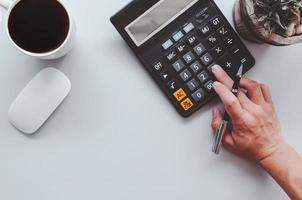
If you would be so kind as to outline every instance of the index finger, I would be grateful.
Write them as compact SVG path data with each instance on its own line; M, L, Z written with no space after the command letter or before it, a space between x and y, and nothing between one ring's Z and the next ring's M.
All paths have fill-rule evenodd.
M237 97L224 85L219 82L214 82L214 89L222 101L225 106L225 108L228 113L232 119L237 119L241 117L241 114L243 110L239 101Z
M214 65L212 68L212 71L218 81L223 84L231 90L234 83L234 82L230 76L218 65ZM239 90L239 93L237 97L243 109L252 107L252 103L253 104L247 97L244 93Z

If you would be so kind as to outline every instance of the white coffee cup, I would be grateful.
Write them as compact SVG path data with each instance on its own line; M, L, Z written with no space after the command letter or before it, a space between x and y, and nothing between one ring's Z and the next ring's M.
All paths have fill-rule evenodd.
M10 15L13 9L18 3L22 1L23 0L0 0L0 6L4 7L7 11L7 15L5 21L5 26L7 34L10 40L15 47L19 50L25 54L35 58L43 59L47 60L56 59L61 57L67 54L72 48L75 42L76 30L75 23L69 11L66 6L61 0L57 0L64 8L69 18L69 28L68 33L65 39L61 45L57 48L48 52L38 53L28 51L22 48L15 43L11 36L9 32L9 28L8 24Z

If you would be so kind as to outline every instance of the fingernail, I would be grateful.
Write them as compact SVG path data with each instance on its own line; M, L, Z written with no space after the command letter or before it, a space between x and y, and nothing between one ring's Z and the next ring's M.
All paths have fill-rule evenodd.
M213 83L214 89L220 86L220 83L217 81L216 81Z
M220 67L218 65L214 65L212 68L212 71L215 75L218 71L219 73Z

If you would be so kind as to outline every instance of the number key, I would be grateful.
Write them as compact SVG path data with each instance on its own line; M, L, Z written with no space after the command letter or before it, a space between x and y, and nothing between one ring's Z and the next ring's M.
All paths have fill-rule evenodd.
M198 82L194 79L193 79L187 83L188 88L192 91L193 91L199 86Z
M180 76L184 82L188 81L192 76L192 74L188 71L190 70L185 69L187 70L184 70L181 74L180 72Z
M206 50L207 49L203 46L204 45L200 43L199 45L198 43L198 45L194 47L194 52L195 52L197 56L201 56Z
M212 92L213 90L214 85L212 84L214 84L212 80L211 80L207 82L204 86L208 92Z
M207 66L211 64L213 60L212 56L208 53L205 54L205 55L201 57L201 60L204 65Z
M208 79L209 80L210 77L209 76L207 72L206 71L202 71L201 73L197 75L197 76L201 83L205 83Z
M206 93L202 90L204 89L200 89L198 90L194 93L193 94L192 96L195 101L195 102L199 102L200 101L206 96Z
M193 63L190 67L192 71L196 74L200 71L201 71L203 67L202 66L198 61L197 61Z
M185 66L183 62L184 61L181 61L180 59L178 60L173 64L172 65L176 72L180 72L184 67L185 69Z
M195 56L194 55L191 51L189 52L183 56L184 59L187 64L189 64L195 60Z

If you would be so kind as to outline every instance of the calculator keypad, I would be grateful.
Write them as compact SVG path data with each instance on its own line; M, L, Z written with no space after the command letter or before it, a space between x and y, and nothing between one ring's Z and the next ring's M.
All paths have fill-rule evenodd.
M199 108L215 95L213 88L213 84L215 79L212 73L212 68L217 62L227 73L233 77L238 70L241 64L247 63L247 67L251 68L254 63L254 59L247 50L226 20L221 16L209 8L201 11L194 15L193 19L183 25L183 27L177 30L163 41L162 48L165 52L164 56L168 64L165 67L162 62L158 62L153 65L153 71L159 73L162 80L166 85L166 87L175 101L182 113L185 113Z

